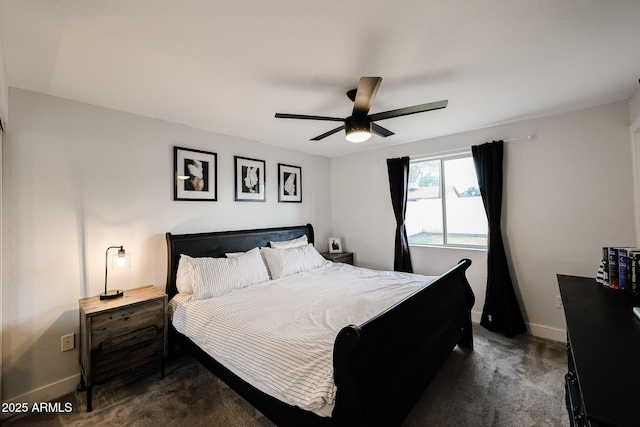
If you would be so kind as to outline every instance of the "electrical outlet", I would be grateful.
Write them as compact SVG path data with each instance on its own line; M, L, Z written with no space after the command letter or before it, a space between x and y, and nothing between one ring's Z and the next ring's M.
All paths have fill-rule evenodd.
M69 334L61 337L61 351L63 352L73 350L75 347L75 334Z
M563 304L561 296L557 295L559 296L556 296L556 307L560 309L563 309Z

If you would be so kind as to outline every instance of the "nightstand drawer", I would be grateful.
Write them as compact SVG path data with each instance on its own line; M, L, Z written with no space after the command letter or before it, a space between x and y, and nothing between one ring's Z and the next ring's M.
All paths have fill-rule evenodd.
M109 339L104 341L101 349L104 354L110 353L150 341L158 335L158 330L153 326L148 327L119 337Z
M163 311L164 301L159 299L149 302L128 306L123 308L102 313L93 316L91 323L91 349L94 350L101 348L104 342L133 333L135 333L145 328L154 327L158 330L162 331L164 326Z
M159 331L152 328L154 336L149 338L148 330L143 330L143 333L135 332L126 336L110 340L105 341L103 346L99 349L92 351L92 377L94 382L98 382L117 374L127 370L132 366L138 366L150 360L163 356L164 346L163 331ZM110 343L120 341L120 338L125 338L117 346Z
M164 302L162 298L142 303L128 306L95 315L91 321L91 344L92 380L96 382L126 370L131 366L136 366L154 358L163 356L164 347Z

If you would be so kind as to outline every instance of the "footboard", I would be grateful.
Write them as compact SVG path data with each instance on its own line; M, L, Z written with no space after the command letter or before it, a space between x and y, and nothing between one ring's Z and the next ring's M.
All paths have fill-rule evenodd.
M336 402L333 414L334 424L347 426L370 425L393 426L400 425L451 352L457 344L472 350L471 311L475 298L464 273L471 264L470 259L463 259L458 265L441 276L430 285L421 289L379 315L358 326L353 325L343 328L337 336L334 347L334 377L337 388Z

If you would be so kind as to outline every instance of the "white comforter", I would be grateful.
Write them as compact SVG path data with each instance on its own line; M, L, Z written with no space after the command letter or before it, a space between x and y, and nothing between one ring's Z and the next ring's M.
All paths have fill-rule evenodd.
M336 389L333 380L332 350L337 333L345 326L352 324L359 325L436 278L404 273L375 271L344 264L327 263L322 267L283 278L245 287L214 298L203 300L194 300L180 293L169 305L173 323L177 330L188 337L219 362L261 390L287 403L325 415L321 409L333 404Z

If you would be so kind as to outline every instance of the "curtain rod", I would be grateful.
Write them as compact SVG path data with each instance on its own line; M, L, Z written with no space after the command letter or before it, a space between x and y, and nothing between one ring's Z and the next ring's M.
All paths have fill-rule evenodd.
M411 160L417 160L425 158L442 156L447 155L453 155L470 151L472 147L463 147L460 148L432 153L419 155L415 155L409 156ZM503 142L511 142L523 140L529 140L535 137L535 134L530 134L525 136L508 139L503 140ZM385 160L378 160L377 163L382 163L386 162L386 158Z
M509 139L503 140L505 142L509 142L522 140L526 139L529 140L535 137L535 134L528 134L530 135L526 135L526 136Z

